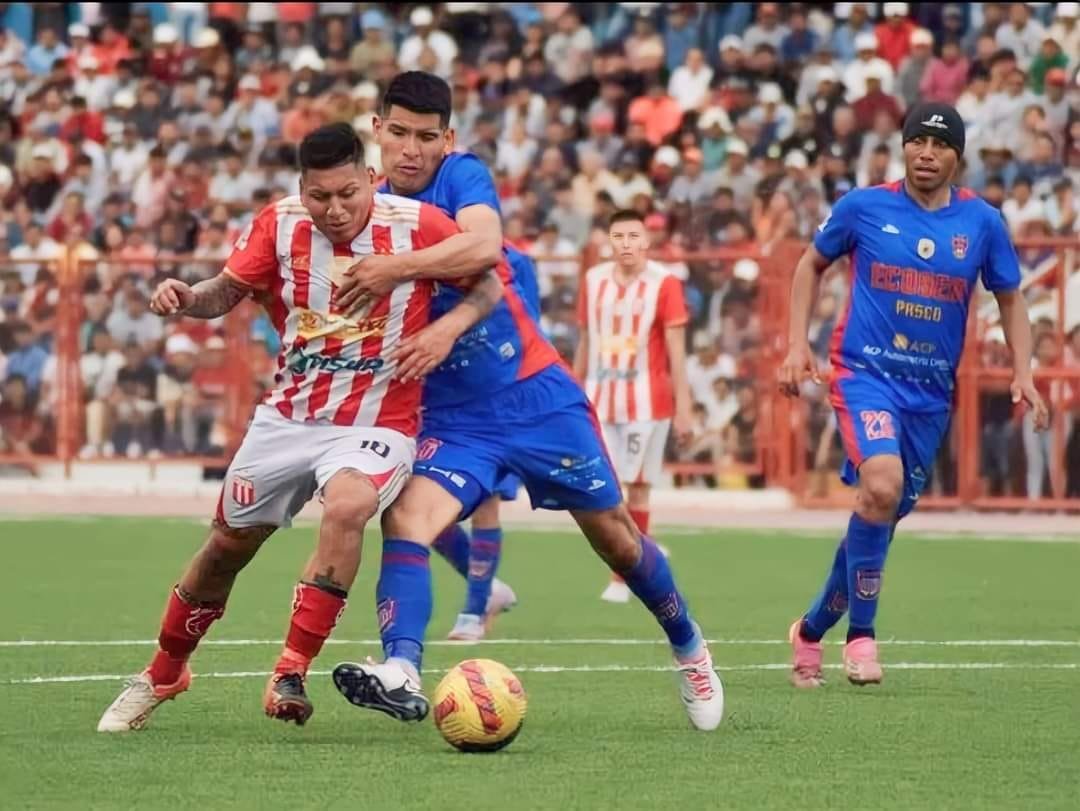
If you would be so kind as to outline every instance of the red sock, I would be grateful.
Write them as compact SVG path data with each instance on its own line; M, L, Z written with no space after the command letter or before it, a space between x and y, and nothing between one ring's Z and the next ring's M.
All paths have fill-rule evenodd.
M181 597L177 586L170 594L162 621L158 640L159 648L148 669L151 681L157 685L174 684L179 678L184 666L212 623L222 616L225 608L224 604L192 604Z
M274 670L278 673L295 672L306 674L312 660L316 657L335 626L346 605L346 598L339 594L333 594L317 586L301 582L296 586L290 625L285 643L285 647Z
M641 533L648 534L649 530L650 516L650 511L647 509L630 509L629 514Z

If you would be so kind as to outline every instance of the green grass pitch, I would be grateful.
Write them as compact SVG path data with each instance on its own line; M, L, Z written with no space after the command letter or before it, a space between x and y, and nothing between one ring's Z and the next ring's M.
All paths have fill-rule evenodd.
M606 572L578 536L509 530L500 575L517 590L520 604L497 623L491 644L428 646L426 686L431 690L443 669L473 655L498 659L517 671L530 698L526 725L514 745L495 755L461 755L443 743L430 721L410 726L348 706L325 675L337 661L377 654L373 601L379 538L369 533L361 575L334 638L317 661L308 687L317 711L304 729L277 723L261 715L261 693L287 622L294 580L313 543L311 527L284 532L272 539L237 583L227 613L195 658L193 690L159 709L144 733L110 737L94 732L97 719L122 685L118 678L86 678L135 673L148 660L167 590L206 532L196 521L91 520L0 522L4 575L0 598L0 808L298 809L302 808L639 809L676 808L1077 808L1080 798L1080 544L898 537L886 573L879 627L886 678L880 688L853 688L834 669L824 690L798 693L787 685L785 631L816 590L831 558L833 539L772 533L661 531L683 590L710 640L728 695L725 723L712 735L691 730L680 706L666 648L651 618L638 605L614 606L599 602ZM431 638L441 641L462 601L463 584L441 560L433 560L437 598ZM17 640L117 643L80 645L11 644ZM827 649L827 664L839 664L840 647Z

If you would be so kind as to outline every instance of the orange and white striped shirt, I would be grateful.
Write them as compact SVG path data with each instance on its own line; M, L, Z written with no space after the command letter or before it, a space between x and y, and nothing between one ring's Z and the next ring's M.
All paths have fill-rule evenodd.
M225 271L255 289L282 341L274 387L265 400L287 418L298 421L324 421L339 425L386 427L414 437L418 430L422 381L401 382L392 378L397 364L388 356L398 343L427 325L434 282L420 280L403 283L381 298L366 297L348 314L330 303L344 272L361 257L373 254L398 254L427 247L459 232L458 226L436 207L398 196L375 193L369 223L350 243L335 244L318 230L298 196L287 197L263 209L237 241Z
M688 313L680 280L651 259L643 271L624 285L618 281L614 261L597 265L586 272L578 304L579 325L588 335L588 363L584 388L602 423L614 424L669 419L674 413L674 395L664 334L665 328L687 324Z

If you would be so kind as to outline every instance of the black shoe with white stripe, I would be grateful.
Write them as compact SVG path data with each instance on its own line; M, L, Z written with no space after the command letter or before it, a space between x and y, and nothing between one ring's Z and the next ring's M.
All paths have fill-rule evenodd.
M336 688L352 705L380 711L402 722L420 722L428 715L429 703L421 692L419 684L396 662L391 662L361 664L348 662L337 665L333 672L333 680Z

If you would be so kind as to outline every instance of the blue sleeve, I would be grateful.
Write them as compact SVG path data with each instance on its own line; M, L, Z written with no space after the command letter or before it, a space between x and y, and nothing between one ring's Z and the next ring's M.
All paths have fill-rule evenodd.
M858 204L855 199L859 196L856 192L849 192L840 198L834 206L831 212L819 226L814 237L814 246L821 255L831 261L850 253L855 246L858 222Z
M982 269L982 281L987 290L994 292L1006 292L1018 289L1021 279L1021 273L1016 252L1003 217L997 210L988 212L986 219L988 232L987 247Z
M452 216L456 217L457 212L466 207L480 204L489 206L501 215L499 200L491 173L485 164L476 156L469 154L462 154L448 167L449 171L445 179L446 187L446 200Z

